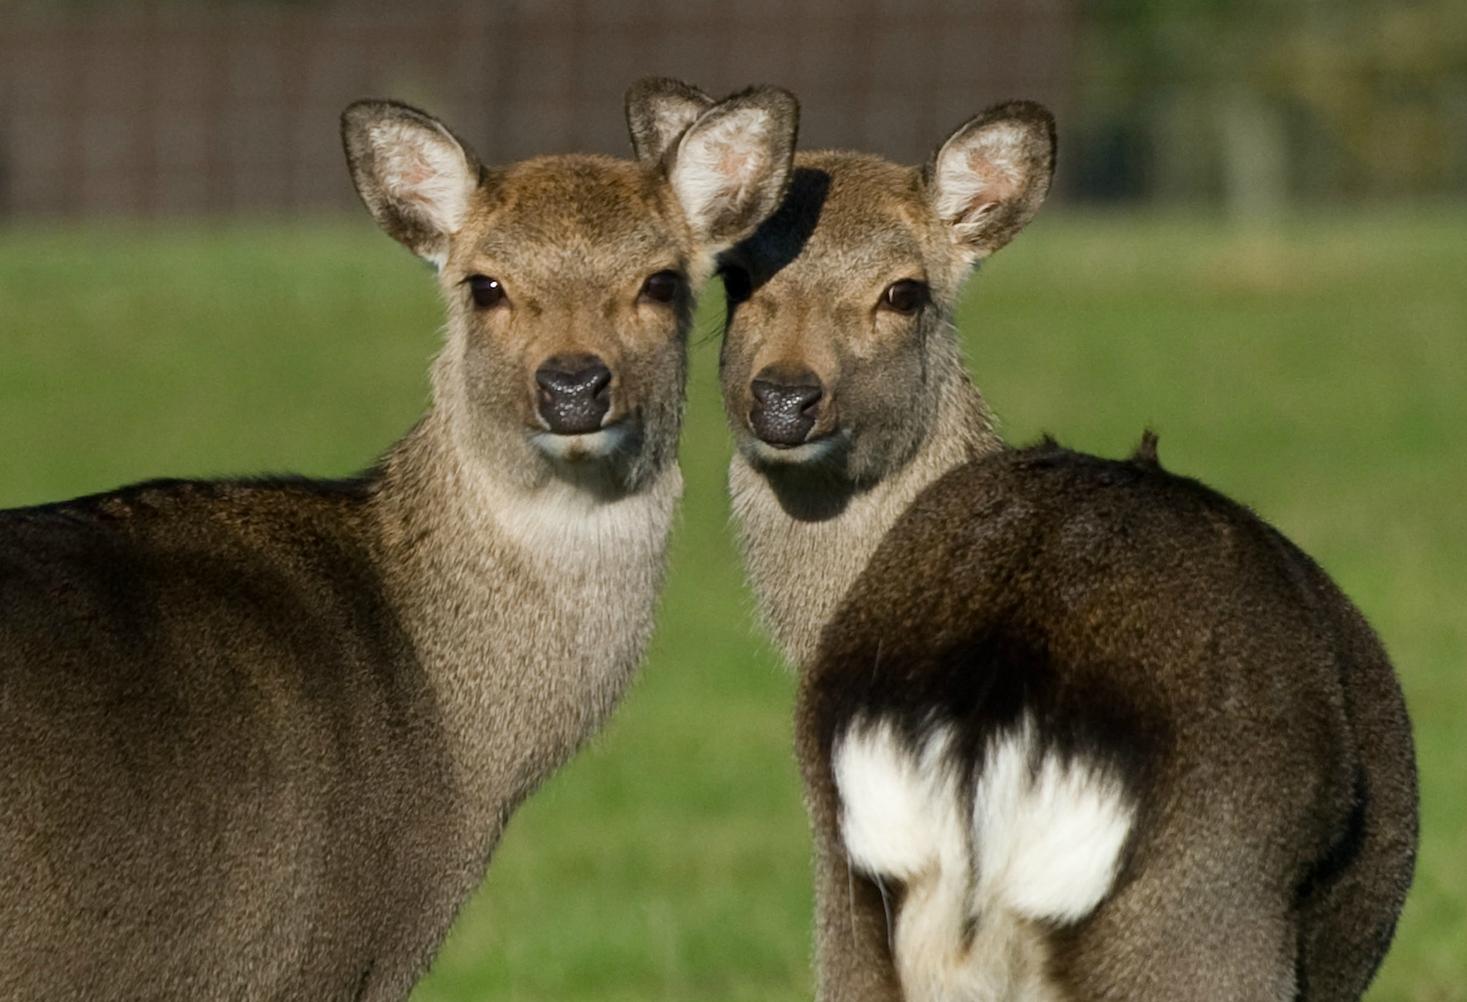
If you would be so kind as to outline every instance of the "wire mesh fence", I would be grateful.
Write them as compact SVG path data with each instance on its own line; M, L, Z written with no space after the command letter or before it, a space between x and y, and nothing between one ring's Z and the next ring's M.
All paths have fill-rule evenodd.
M337 117L345 103L362 96L392 96L420 104L453 124L490 164L560 150L626 152L621 96L632 79L653 73L683 77L717 94L757 81L778 83L797 91L804 105L803 146L859 146L909 160L919 158L949 129L990 101L1021 94L1064 106L1071 89L1073 13L1067 3L996 0L982 4L880 0L820 0L797 5L765 0L734 5L697 0L612 4L584 0L496 3L457 2L185 5L155 0L124 5L90 4L23 12L0 29L0 210L11 216L219 214L332 210L351 201L337 138Z
M364 0L12 0L0 23L0 216L291 214L333 211L351 201L335 132L340 108L361 96L392 96L418 103L452 123L491 164L559 150L626 151L620 97L631 80L650 73L682 77L720 94L756 81L783 84L802 98L802 146L850 146L916 162L965 117L994 101L1023 96L1049 103L1061 121L1060 192L1085 199L1166 198L1220 203L1234 211L1259 215L1291 200L1467 196L1467 6L1456 0L883 0L498 0L423 0L409 4Z

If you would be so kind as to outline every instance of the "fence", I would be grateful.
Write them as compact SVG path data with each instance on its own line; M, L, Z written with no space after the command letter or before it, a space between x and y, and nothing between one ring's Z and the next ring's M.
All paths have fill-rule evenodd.
M1072 100L1076 12L1067 0L742 0L670 0L630 3L534 0L507 2L322 3L248 2L206 4L159 0L123 4L73 1L10 9L0 26L0 216L37 216L316 213L347 206L352 198L335 131L340 108L358 96L395 96L423 105L453 124L489 163L567 150L627 151L620 97L630 80L651 73L682 77L718 94L757 80L787 85L802 97L802 146L857 146L911 161L923 157L948 129L989 102L1013 96L1037 97L1063 113Z

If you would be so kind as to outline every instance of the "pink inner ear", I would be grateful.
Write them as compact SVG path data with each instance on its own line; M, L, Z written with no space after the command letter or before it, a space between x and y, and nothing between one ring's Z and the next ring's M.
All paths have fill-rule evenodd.
M968 151L966 159L971 178L972 189L970 199L964 215L967 221L972 221L986 214L999 204L1013 199L1019 194L1019 185L1013 171L993 157L993 151L981 147Z
M415 154L411 154L403 157L397 179L402 199L426 206L430 199L426 188L435 177L435 171L423 156Z
M1023 195L1023 173L1016 159L1017 141L1011 130L999 128L962 138L939 159L936 208L940 217L952 224L964 228L964 235L972 234L971 227L982 221L998 207L1016 200Z
M732 145L724 149L717 168L719 173L728 178L733 179L748 176L753 172L749 165L756 155L754 151L741 150Z

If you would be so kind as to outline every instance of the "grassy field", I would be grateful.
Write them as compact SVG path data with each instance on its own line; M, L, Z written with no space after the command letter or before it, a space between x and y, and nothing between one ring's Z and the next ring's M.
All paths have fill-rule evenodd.
M1237 232L1197 217L1086 216L1058 207L984 271L961 313L971 366L1015 441L1049 430L1074 445L1113 455L1130 450L1146 423L1160 430L1162 460L1253 505L1322 561L1371 617L1397 661L1415 720L1423 779L1424 851L1395 949L1371 997L1381 1002L1467 999L1467 570L1467 448L1467 208L1408 214L1358 211L1292 221L1269 233ZM807 837L789 750L792 682L759 636L730 541L722 482L728 447L716 394L717 323L706 312L697 338L684 458L688 495L651 662L611 728L515 818L481 895L470 904L416 1000L792 1002L809 997ZM282 471L335 475L363 466L420 412L439 316L428 274L363 222L283 229L12 231L0 234L0 507L40 502L151 476Z

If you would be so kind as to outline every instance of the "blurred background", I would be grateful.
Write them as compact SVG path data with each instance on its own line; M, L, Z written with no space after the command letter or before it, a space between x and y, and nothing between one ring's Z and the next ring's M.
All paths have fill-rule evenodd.
M421 412L441 314L428 275L374 228L352 193L336 136L339 110L358 96L396 96L447 119L491 163L571 149L626 153L621 93L637 76L682 76L716 95L758 80L788 86L802 98L802 146L856 146L915 163L970 114L1010 96L1041 99L1058 114L1061 158L1054 196L1024 237L985 266L959 313L971 367L1015 442L1049 430L1070 444L1111 455L1129 451L1146 423L1160 429L1163 462L1251 504L1323 562L1373 621L1397 661L1416 724L1422 770L1424 839L1416 886L1372 1000L1467 1000L1467 744L1459 738L1467 718L1467 449L1467 5L1457 0L1091 0L775 0L597 3L592 0L404 3L0 0L0 507L30 504L158 475L201 476L287 470L329 476L363 468ZM714 282L698 321L683 460L689 487L652 660L611 728L515 818L481 895L469 905L417 1000L793 1000L810 998L808 842L790 750L791 679L764 642L741 582L721 486L728 450L715 375L722 293Z
M1059 191L1076 199L1204 202L1238 216L1271 214L1288 205L1463 195L1467 182L1467 6L1450 0L800 0L597 2L590 0L355 2L182 0L8 0L0 35L0 212L10 217L171 216L319 212L349 207L331 123L343 105L361 94L391 95L421 103L455 123L488 163L568 150L623 151L619 98L628 81L651 71L691 79L717 94L757 80L783 83L803 99L805 146L856 145L913 161L984 101L1011 95L1047 101L1064 122L1065 157Z

